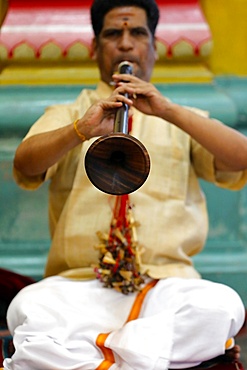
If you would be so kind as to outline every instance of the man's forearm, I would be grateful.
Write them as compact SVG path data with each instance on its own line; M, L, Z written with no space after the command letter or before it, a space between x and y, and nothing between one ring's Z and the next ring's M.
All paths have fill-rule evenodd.
M70 150L81 142L74 130L72 124L67 126L53 131L35 135L23 141L17 149L14 160L14 165L17 170L27 176L33 176L40 175L46 172L48 168L55 164L59 160Z
M166 110L164 119L168 120L187 133L210 152L215 156L215 165L218 170L222 170L235 171L247 169L247 138L239 132L221 123L220 121L200 116L189 110L175 104L171 104L171 109Z

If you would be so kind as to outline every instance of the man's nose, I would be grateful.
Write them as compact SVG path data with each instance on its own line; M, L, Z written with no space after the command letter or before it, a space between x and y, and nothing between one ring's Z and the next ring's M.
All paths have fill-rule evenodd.
M118 44L119 49L128 50L133 48L133 39L128 31L124 31L119 41L119 46Z

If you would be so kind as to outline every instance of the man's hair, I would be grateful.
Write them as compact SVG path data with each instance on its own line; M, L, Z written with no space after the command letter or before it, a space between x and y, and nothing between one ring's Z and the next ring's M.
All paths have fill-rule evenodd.
M94 0L94 1L91 7L91 20L94 33L97 38L102 29L103 25L104 18L107 13L114 8L118 7L129 6L134 6L142 8L146 11L147 17L148 27L154 37L156 28L159 18L159 10L155 0Z

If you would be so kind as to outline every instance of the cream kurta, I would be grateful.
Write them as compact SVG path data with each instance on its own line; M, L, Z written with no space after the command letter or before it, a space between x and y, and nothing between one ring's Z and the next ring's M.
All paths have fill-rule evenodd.
M148 150L151 161L151 169L148 179L140 189L130 195L134 208L135 219L141 223L137 231L139 243L146 249L142 257L142 267L152 278L164 278L168 276L187 277L200 277L192 265L191 257L200 251L204 245L208 229L207 211L204 196L198 182L198 176L221 186L239 190L247 181L247 172L214 174L213 156L194 141L185 133L172 124L153 116L146 116L135 110L133 120L132 135L139 139ZM96 189L87 178L84 167L84 158L88 148L95 139L91 139L72 150L55 165L48 170L46 178L51 180L50 189L49 210L52 244L47 263L46 276L61 274L66 276L83 277L93 276L92 265L98 263L98 252L93 248L98 242L96 231L108 232L112 214L113 197ZM96 90L84 90L73 104L50 107L31 129L26 137L55 129L69 124L81 116L94 101L111 93L110 87L101 82ZM16 179L20 186L30 189L35 189L42 183L42 179L38 178L32 181L15 172ZM198 111L199 114L206 115L205 112Z

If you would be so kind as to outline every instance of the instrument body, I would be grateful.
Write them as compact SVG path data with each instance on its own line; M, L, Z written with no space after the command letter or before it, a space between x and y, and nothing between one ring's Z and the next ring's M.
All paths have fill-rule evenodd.
M145 147L139 140L128 134L128 124L129 108L127 104L123 104L117 111L114 124L114 132L99 138L89 147L85 157L85 169L88 177L92 184L100 190L106 193L114 195L119 195L128 194L140 188L146 180L149 174L150 168L150 160L149 155ZM130 63L126 62L122 62L119 66L119 73L132 73L132 67Z

